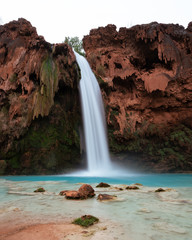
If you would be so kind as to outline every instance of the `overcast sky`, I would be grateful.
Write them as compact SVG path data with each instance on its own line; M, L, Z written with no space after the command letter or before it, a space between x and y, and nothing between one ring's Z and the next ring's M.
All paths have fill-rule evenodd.
M81 38L85 35L87 35L91 29L101 26L105 26L108 24L114 24L118 27L129 27L138 24L149 23L153 21L156 21L160 23L177 23L186 27L191 20L192 22L192 0L114 0L96 0L94 1L88 0L33 0L29 1L25 0L1 0L0 9L0 22L6 23L13 20L16 20L21 17L25 18L30 21L32 25L36 28L39 35L43 35L48 42L53 43L58 43L63 41L68 36L72 37L77 36Z

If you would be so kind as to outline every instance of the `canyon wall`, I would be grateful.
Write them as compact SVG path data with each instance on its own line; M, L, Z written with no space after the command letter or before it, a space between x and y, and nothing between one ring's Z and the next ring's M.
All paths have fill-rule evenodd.
M124 161L132 160L144 169L159 172L175 172L192 171L192 21L185 30L182 26L171 24L160 24L154 22L149 24L139 25L129 28L120 28L118 32L115 25L110 25L91 30L89 35L84 37L83 43L87 58L96 76L101 87L106 109L106 115L108 127L109 141L110 150L115 153L124 153L125 157Z
M78 83L80 78L79 69L72 49L66 44L58 44L52 45L44 40L43 36L38 36L35 28L26 19L20 19L17 21L13 21L7 24L0 26L0 174L38 174L57 173L75 165L80 166L80 147L79 128L81 120L78 87Z

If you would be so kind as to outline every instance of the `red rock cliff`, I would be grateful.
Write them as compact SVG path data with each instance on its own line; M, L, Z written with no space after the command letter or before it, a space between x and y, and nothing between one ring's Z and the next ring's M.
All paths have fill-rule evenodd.
M111 149L116 152L123 151L127 151L133 153L141 154L142 164L146 165L153 170L162 171L173 171L192 170L192 59L192 21L185 30L182 26L171 24L160 24L153 22L154 23L143 25L139 25L129 28L120 28L118 32L115 25L110 25L91 30L89 35L84 37L83 42L87 58L92 68L96 74L102 90L106 108L107 121L109 128L109 141Z
M66 44L60 44L52 45L44 40L43 36L38 36L35 28L26 19L20 19L17 21L13 21L7 24L0 26L0 174L5 171L18 174L23 173L40 173L44 172L48 169L54 173L62 168L62 158L64 163L66 158L68 162L70 157L68 152L73 145L74 139L77 134L73 130L74 117L75 113L79 107L78 98L78 91L77 87L79 79L79 73L73 50ZM59 135L64 135L63 139L59 139ZM63 150L58 149L59 144ZM60 151L59 157L55 155ZM79 147L76 143L77 152ZM60 152L65 150L62 155ZM59 150L55 153L55 149ZM66 147L63 148L62 144Z

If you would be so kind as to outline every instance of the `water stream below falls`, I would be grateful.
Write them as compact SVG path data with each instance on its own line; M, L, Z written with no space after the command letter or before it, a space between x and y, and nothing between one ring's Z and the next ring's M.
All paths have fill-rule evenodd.
M91 69L86 59L82 56L75 52L76 59L80 68L81 72L80 89L81 104L82 106L83 120L85 139L86 149L86 153L88 168L87 175L102 175L104 176L110 172L112 168L110 159L109 154L107 139L106 130L106 126L104 108L100 88L96 78Z

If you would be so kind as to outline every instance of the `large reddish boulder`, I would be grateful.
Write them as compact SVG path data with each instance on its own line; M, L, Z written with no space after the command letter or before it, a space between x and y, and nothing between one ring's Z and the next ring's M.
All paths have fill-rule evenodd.
M82 198L81 194L77 191L69 191L65 192L65 197L68 199L81 199Z
M78 192L82 195L81 196L84 198L91 198L95 196L94 189L90 186L92 185L84 184L79 188Z
M70 190L65 190L60 192L61 197L62 196L65 195L66 199L84 199L91 198L95 196L94 189L90 186L92 185L87 184L83 184L79 189L78 191Z

